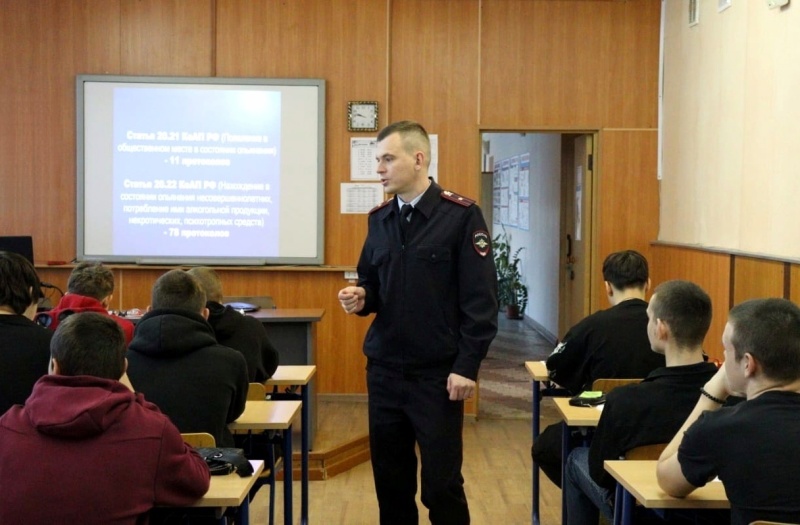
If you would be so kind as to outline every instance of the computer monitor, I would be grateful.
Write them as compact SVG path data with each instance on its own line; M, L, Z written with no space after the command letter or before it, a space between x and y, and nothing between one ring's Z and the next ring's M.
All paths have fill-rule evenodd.
M33 247L32 236L0 236L0 251L5 251L17 253L23 256L33 264L34 262Z

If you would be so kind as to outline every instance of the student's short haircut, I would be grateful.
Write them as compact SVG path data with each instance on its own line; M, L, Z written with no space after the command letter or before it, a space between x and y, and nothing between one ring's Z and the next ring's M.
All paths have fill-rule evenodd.
M126 347L125 339L122 329L111 317L92 312L84 312L71 315L59 324L50 343L51 357L58 362L60 375L70 376L85 375L108 379L119 380L125 371L124 367Z
M377 139L379 142L393 134L397 133L401 136L403 147L407 153L412 154L416 151L421 150L425 154L426 164L430 164L431 149L429 135L422 125L414 121L405 120L392 123L381 130L378 134Z
M67 286L68 292L79 295L90 297L100 301L111 295L114 290L114 277L112 271L98 262L82 262L76 266L70 275Z
M643 255L633 250L628 250L613 253L607 256L603 264L603 278L619 291L631 288L644 288L648 282L649 274L648 265L647 261Z
M766 376L773 380L790 382L800 378L800 307L785 299L771 298L748 300L734 307L729 314L729 323L734 327L731 342L734 348L736 361L741 360L745 353L750 353L760 364Z
M32 304L37 303L42 296L39 279L33 266L25 257L16 253L4 251L0 251L0 305L8 307L17 315L22 315Z
M682 280L671 280L661 284L653 291L655 298L651 301L654 317L660 319L668 325L672 336L680 346L693 346L702 345L712 319L712 306L711 299L705 291L694 283Z
M220 303L223 297L222 284L220 279L216 271L209 267L195 267L187 271L187 272L199 282L206 295L206 300Z
M193 276L182 270L175 269L167 272L157 279L152 291L151 305L153 309L162 309L166 308L186 310L197 313L203 312L206 302L206 296L200 284Z

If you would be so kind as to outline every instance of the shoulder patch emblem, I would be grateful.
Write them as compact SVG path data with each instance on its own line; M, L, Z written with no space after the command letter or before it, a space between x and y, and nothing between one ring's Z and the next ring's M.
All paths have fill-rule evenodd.
M464 197L447 190L443 190L441 193L441 197L445 199L458 204L465 207L468 207L474 204L476 202L474 200Z
M482 257L486 257L490 251L491 245L490 237L488 232L484 230L476 230L472 235L473 246L477 253Z
M381 209L390 203L395 199L391 198L387 200L376 206L372 209L369 212L370 215L375 212Z

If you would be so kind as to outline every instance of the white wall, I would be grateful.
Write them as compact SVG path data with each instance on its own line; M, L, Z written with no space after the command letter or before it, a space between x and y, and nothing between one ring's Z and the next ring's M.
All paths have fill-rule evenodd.
M487 133L483 134L483 141L489 141L489 152L496 162L529 152L531 164L529 177L530 207L528 231L506 225L506 230L511 236L513 250L524 245L524 250L520 253L522 273L529 292L529 301L525 314L553 335L558 336L559 247L561 187L560 173L561 165L561 135L556 133ZM490 224L493 236L502 231L500 224ZM484 207L491 207L491 198L485 201Z
M797 204L800 187L798 174L797 145L800 117L800 4L797 0L785 8L768 10L765 0L737 0L727 9L717 13L716 1L702 1L699 24L689 27L687 19L687 2L666 2L664 40L663 153L659 240L790 259L800 259L800 208Z

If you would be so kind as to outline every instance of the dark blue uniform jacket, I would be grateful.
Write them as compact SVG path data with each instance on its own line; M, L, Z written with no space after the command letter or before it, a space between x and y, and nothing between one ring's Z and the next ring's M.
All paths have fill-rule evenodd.
M397 197L372 211L369 220L369 232L358 264L359 284L366 290L366 304L360 315L377 314L365 338L364 351L370 366L378 366L385 372L405 375L446 376L452 372L474 380L477 376L480 365L497 330L497 283L488 230L479 207L472 201L443 190L433 181L415 208L405 246L401 240Z

